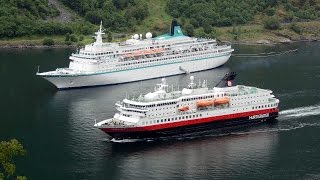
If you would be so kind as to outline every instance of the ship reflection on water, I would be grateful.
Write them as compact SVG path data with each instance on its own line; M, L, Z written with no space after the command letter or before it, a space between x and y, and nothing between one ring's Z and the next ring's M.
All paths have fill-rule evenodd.
M262 170L267 167L275 146L278 142L278 133L261 133L258 129L265 128L269 125L260 125L254 128L242 128L230 135L207 134L205 137L195 136L192 138L182 138L173 140L129 143L122 144L116 143L112 143L112 153L106 152L105 156L111 156L118 160L117 165L121 174L123 179L151 178L162 179L167 179L171 178L178 179L192 179L229 178L236 177L246 171L254 168Z

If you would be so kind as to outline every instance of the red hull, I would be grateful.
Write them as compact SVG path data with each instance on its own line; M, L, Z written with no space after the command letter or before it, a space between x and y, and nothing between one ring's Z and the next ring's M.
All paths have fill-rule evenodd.
M267 117L259 117L259 115L272 114L276 114L277 117L279 110L278 108L273 108L271 109L252 111L248 112L231 114L204 118L192 119L183 121L175 122L173 121L155 125L136 127L114 128L100 128L100 129L108 134L119 133L149 132L162 130L171 129L187 126L191 126L205 124L209 123L222 121L226 122L237 119L241 119L246 118L247 120L248 121L256 119L267 119ZM251 120L250 117L254 117Z

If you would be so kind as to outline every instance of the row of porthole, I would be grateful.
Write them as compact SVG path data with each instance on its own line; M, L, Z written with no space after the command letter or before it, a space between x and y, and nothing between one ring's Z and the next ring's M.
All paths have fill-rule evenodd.
M264 101L254 101L248 102L249 101L245 102L231 104L232 106L235 105L240 105L249 104L252 103L250 104L255 103L264 103Z
M121 65L123 66L132 66L132 67L117 68L114 70L125 70L133 68L136 68L147 67L150 65L148 64L144 64L144 66L141 62L141 64L137 66L133 66L130 65L137 65L135 64ZM154 63L151 65L162 65L160 64L165 65L168 63L157 62L159 63ZM186 59L182 61L180 62L189 61L192 59ZM203 58L209 58L209 56L205 56L207 57L200 57ZM172 62L177 62L177 60L176 60Z
M156 117L161 115L165 116L163 115L168 115L172 113L173 114L175 113L173 112L166 112L168 113L158 114L152 114L147 116L150 117Z
M239 100L248 99L257 98L265 96L268 96L266 95L262 95L258 96L253 96L244 98L244 97L233 99L235 100Z
M148 63L153 62L151 63L158 62L162 62L168 60L179 58L184 58L189 56L181 56L175 57L173 55L173 57L161 59L150 60L146 61L141 61L125 64L121 64L121 66L129 66L139 64ZM195 56L205 54L203 53L199 54L195 54L192 56ZM192 59L183 59L186 61L190 60ZM188 55L190 56L192 55ZM207 57L209 57L208 55Z
M202 117L202 114L193 114L195 115L190 115L177 117L173 118L167 118L163 119L153 120L142 122L143 125L153 124L167 122L179 120L181 120L195 118Z
M110 54L114 52L107 51L109 52L99 53L91 53L81 52L78 54L83 55L99 55Z
M199 97L192 98L182 99L182 102L187 101L191 101L195 100L206 99L204 100L211 98L219 97L222 96L220 97L226 96L226 93L222 94L213 95L209 96Z
M273 104L269 104L267 105L255 106L251 108L253 109L257 109L269 107L276 107L277 105L277 103Z

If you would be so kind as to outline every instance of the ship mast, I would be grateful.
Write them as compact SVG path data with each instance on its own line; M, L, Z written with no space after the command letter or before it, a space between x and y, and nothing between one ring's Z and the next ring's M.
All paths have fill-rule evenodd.
M103 29L102 28L102 20L100 24L100 28L96 33L95 31L96 37L95 35L96 40L94 44L97 45L102 45L103 41L102 43L102 35L105 34Z

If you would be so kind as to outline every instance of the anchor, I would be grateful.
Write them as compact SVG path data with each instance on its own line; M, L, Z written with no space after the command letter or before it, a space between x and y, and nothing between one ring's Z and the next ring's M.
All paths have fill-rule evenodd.
M190 72L183 68L184 67L179 66L179 69L187 74L190 74Z

